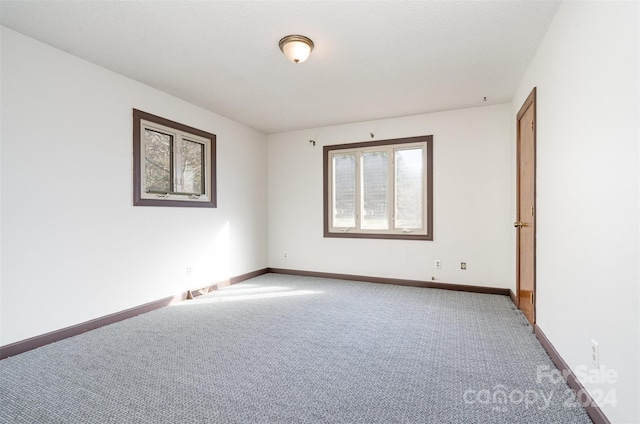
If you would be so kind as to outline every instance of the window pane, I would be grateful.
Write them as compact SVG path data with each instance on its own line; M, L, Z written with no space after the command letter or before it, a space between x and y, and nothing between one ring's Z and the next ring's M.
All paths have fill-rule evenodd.
M423 182L423 151L420 147L416 149L398 150L395 152L396 184L396 195L395 204L396 206L395 217L395 228L422 228L423 214L423 197L424 193Z
M363 153L362 158L362 229L388 229L387 187L388 183L388 156L386 152L382 151L380 152L371 152Z
M342 228L355 227L356 221L356 159L355 154L347 154L343 155L333 155L333 186L332 190L333 194L333 227L338 227Z
M204 146L203 144L183 139L181 151L182 163L182 187L181 191L188 193L204 194L204 187L202 178L203 174L204 160Z
M171 154L173 139L171 135L166 134L145 128L144 134L145 156L145 191L156 191L171 192Z

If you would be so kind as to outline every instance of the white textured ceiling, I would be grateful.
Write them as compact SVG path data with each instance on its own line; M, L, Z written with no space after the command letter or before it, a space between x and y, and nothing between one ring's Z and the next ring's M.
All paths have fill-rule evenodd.
M168 1L5 1L0 3L0 21L2 25L94 63L267 133L492 104L509 102L559 5L558 1L380 1L376 2L334 1ZM315 48L307 62L296 65L286 60L279 50L278 41L287 34L304 34L314 40Z

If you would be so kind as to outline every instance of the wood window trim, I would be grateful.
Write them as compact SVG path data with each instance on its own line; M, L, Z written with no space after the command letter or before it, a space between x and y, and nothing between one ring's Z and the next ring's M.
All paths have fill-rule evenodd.
M405 240L420 240L433 241L433 135L426 136L421 136L344 144L323 146L323 229L324 237L330 238L386 239ZM340 233L330 231L329 201L329 152L338 150L359 149L380 146L387 146L401 144L418 143L420 142L426 142L427 152L426 174L427 178L425 190L427 203L426 208L426 226L427 234L396 234L340 232Z
M133 206L142 206L179 207L192 207L217 208L216 166L216 135L208 132L191 127L186 125L139 110L133 108ZM209 201L194 201L171 199L147 199L142 197L142 172L144 172L141 166L142 153L141 124L142 120L151 122L205 138L210 140L209 173L209 179L208 183L210 188Z

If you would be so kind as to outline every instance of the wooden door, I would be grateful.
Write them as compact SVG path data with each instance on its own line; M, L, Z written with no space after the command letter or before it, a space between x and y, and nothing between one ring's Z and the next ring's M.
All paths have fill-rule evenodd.
M517 218L514 224L517 232L517 252L516 256L517 284L517 302L520 309L531 324L535 325L535 216L536 212L535 203L536 140L536 89L534 88L521 108L517 116Z

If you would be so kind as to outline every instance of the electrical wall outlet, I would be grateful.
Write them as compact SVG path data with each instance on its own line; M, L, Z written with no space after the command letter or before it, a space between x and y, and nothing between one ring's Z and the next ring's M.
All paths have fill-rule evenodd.
M591 340L591 355L592 363L597 367L601 366L600 365L599 354L599 346L597 342L593 340Z
M284 252L283 255L284 259L287 259L288 255L287 252Z
M466 270L467 268L467 263L465 262L461 262L460 268L463 270Z
M436 259L434 263L435 270L436 269L441 269L441 261L437 259Z
M187 277L191 276L192 274L192 266L190 265L189 264L186 268L186 273Z

